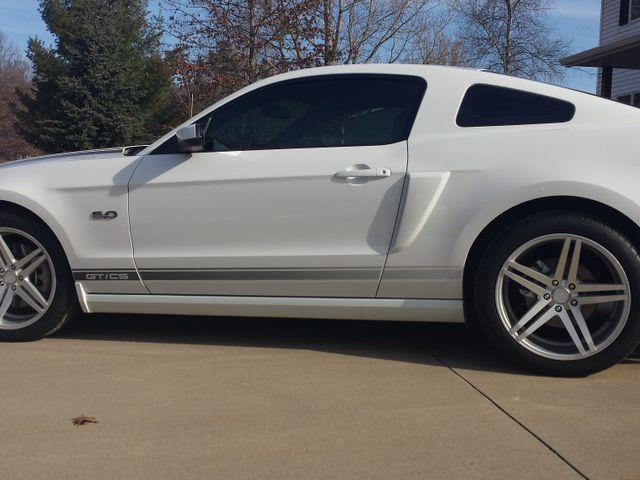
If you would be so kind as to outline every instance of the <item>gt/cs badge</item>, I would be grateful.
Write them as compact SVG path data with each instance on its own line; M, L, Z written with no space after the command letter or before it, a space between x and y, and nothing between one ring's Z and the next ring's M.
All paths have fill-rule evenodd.
M87 272L83 274L85 280L129 280L129 273L107 272L101 272L95 273Z
M116 211L108 211L104 212L100 211L95 211L93 212L92 213L91 218L95 220L109 220L117 218L118 215Z

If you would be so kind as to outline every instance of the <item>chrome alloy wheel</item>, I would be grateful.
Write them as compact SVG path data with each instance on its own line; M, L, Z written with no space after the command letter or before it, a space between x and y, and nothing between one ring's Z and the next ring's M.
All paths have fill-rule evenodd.
M27 327L38 321L47 311L54 297L56 288L56 278L54 266L51 258L42 245L30 235L17 229L7 228L0 228L0 330L14 330Z
M533 353L554 360L575 360L593 356L614 342L626 324L631 306L630 285L624 270L616 258L601 245L587 238L570 234L553 234L536 238L523 245L510 255L500 271L495 291L497 310L503 326L516 342Z

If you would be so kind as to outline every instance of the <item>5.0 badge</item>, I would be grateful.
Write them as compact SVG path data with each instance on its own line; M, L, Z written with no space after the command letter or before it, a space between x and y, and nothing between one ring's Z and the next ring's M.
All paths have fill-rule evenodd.
M93 212L92 213L91 218L97 220L109 220L117 218L118 215L116 211L108 211L104 212L100 211L95 211Z

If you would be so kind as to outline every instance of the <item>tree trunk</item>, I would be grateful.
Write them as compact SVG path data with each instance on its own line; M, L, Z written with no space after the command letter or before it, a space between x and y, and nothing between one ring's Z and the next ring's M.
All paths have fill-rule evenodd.
M505 0L506 11L506 15L505 36L505 40L503 56L503 73L507 75L511 74L511 58L512 42L513 20L513 9L512 0Z
M256 16L256 0L248 0L248 29L249 36L248 55L249 81L253 82L257 80L257 47L256 43L257 39Z
M333 32L333 0L323 0L324 18L324 53L323 57L324 65L332 65L335 61L335 46Z

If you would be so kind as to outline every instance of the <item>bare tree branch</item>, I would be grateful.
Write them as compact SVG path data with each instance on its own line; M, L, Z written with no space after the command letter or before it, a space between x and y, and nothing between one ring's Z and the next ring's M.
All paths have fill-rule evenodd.
M557 36L547 21L547 14L550 7L550 0L450 0L450 6L456 14L461 39L466 47L468 63L496 72L528 78L549 81L558 81L564 79L565 71L558 60L569 53L569 44L567 40Z

